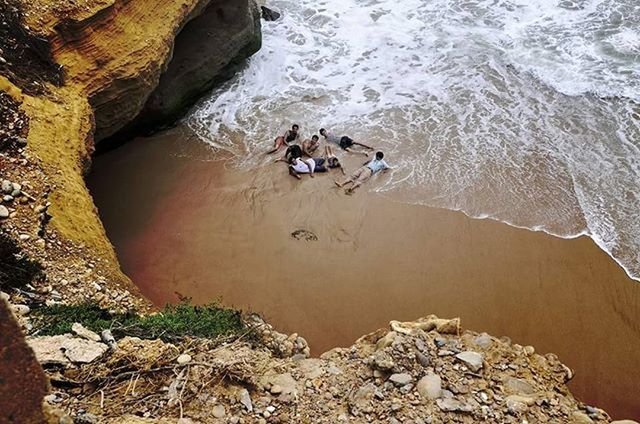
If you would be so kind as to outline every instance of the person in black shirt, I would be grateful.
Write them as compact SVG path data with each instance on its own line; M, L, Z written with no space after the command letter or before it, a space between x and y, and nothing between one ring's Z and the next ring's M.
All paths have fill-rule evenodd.
M266 153L270 154L274 153L284 146L288 146L292 143L299 142L300 137L299 132L299 126L295 123L290 130L287 130L283 136L278 136L274 141L274 148Z
M286 151L284 156L281 158L275 160L275 162L286 162L288 163L293 159L301 158L303 154L302 148L298 145L296 144L292 144L294 145L289 146Z

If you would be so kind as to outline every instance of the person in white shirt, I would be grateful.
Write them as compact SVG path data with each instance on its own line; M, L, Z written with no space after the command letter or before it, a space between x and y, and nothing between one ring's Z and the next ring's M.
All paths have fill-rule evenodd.
M384 154L380 151L376 153L375 159L367 162L361 167L356 170L349 178L342 182L335 181L336 185L341 188L347 184L353 184L352 187L345 190L345 194L353 194L354 191L364 183L368 181L373 175L381 171L385 171L392 168L384 161Z
M309 174L312 179L314 177L314 173L319 172L326 172L327 168L324 166L325 160L324 158L309 158L305 159L299 158L291 158L289 165L289 174L297 179L301 179L300 174Z

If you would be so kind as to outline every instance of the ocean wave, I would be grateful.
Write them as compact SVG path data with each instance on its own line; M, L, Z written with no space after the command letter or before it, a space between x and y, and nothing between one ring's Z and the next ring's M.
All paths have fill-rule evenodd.
M308 136L323 125L384 148L398 169L375 189L403 201L466 211L470 216L486 216L516 225L567 237L588 234L634 277L640 276L640 222L635 218L640 206L640 121L633 102L640 101L640 56L639 52L640 4L634 0L543 0L536 2L496 0L323 0L273 1L272 5L284 13L279 22L264 23L264 49L250 60L245 70L199 104L185 121L204 141L235 154L238 166L254 166L266 163L263 154L275 135L296 121Z

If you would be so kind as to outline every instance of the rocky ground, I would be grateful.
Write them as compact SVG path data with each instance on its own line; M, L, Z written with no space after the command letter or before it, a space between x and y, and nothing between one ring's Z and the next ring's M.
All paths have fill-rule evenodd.
M552 354L538 355L532 347L513 344L506 338L499 339L483 334L460 330L458 320L445 320L432 316L413 322L391 322L390 327L365 336L349 348L337 348L317 358L309 358L305 342L296 335L285 337L257 318L251 326L267 343L256 346L240 337L233 340L188 339L174 344L128 337L107 345L104 338L76 324L73 335L33 338L29 341L55 388L45 402L69 412L76 423L173 422L183 423L337 423L341 422L406 424L491 422L500 423L606 423L612 421L605 412L574 400L566 385L573 373Z
M81 303L91 300L107 308L144 310L149 308L149 303L138 296L133 296L127 288L120 288L108 282L112 265L91 254L85 247L62 237L49 224L54 217L49 211L49 193L57 188L50 183L41 163L30 155L22 134L28 130L28 123L25 116L17 110L17 102L8 99L8 94L0 93L0 103L11 106L2 109L3 128L15 128L8 135L6 129L0 136L5 147L0 153L1 180L0 229L0 260L4 264L0 277L0 288L9 295L14 303L27 304Z
M0 0L0 75L4 75L15 84L21 87L28 93L46 93L46 83L57 85L62 84L62 69L51 60L45 43L32 33L29 27L25 27L22 22L25 17L22 8L18 6L17 2L9 0Z

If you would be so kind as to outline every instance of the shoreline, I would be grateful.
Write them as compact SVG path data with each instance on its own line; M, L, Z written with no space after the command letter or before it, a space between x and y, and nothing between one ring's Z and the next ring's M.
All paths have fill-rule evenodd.
M471 329L509 335L517 342L555 353L578 373L571 389L580 398L623 416L637 416L631 394L626 399L613 392L633 393L637 387L639 363L634 363L634 343L640 333L635 317L640 316L640 293L638 288L590 238L560 239L541 232L520 229L492 220L471 219L462 213L400 203L366 192L367 186L350 198L328 188L330 175L299 181L286 175L286 167L269 166L246 173L238 172L223 161L215 160L207 146L185 143L179 130L134 142L95 161L92 192L125 271L157 305L186 295L200 302L221 296L226 305L257 311L283 332L299 332L308 339L315 354L334 346L348 346L356 338L386 324L391 319L409 320L432 313L441 316L460 316ZM291 232L301 228L317 235L318 241L301 241L291 238ZM601 350L601 346L615 345L611 353ZM138 203L144 207L124 207Z
M418 203L410 203L408 204L437 209L441 209L464 214L467 218L475 220L489 220L512 227L516 229L524 230L537 233L542 233L549 236L565 240L575 240L585 237L591 240L599 249L613 260L625 273L629 279L640 284L640 277L634 276L624 264L604 247L602 242L600 241L592 234L588 230L584 230L577 234L573 235L564 235L555 233L538 226L532 228L526 226L515 224L509 221L496 218L489 216L476 216L469 214L461 208L455 209L441 208ZM393 202L405 203L380 193L375 193L384 197Z

